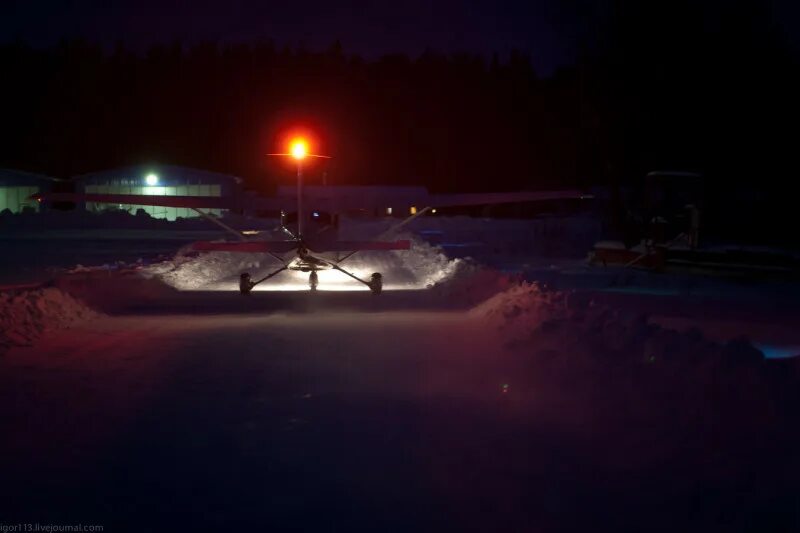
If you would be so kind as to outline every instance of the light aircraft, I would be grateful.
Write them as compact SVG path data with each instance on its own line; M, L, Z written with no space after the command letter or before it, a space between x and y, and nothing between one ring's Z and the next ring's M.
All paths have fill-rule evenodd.
M231 197L52 193L33 195L38 202L91 202L112 204L143 205L192 209L235 236L237 241L200 241L193 244L193 249L200 252L215 251L268 254L280 262L281 267L256 281L247 272L240 274L240 293L246 295L256 286L286 270L309 273L309 287L313 292L319 284L317 271L333 269L339 271L368 287L375 294L380 294L383 286L382 274L375 272L367 281L343 268L342 263L359 251L409 250L411 245L409 240L382 240L416 218L435 208L566 199L587 198L578 190L569 190L501 193L453 194L431 194L423 187L406 187L391 191L381 187L351 187L303 186L302 160L308 157L327 157L307 153L305 141L292 143L290 153L268 155L291 156L297 161L297 186L294 194L282 194L275 197L262 197L245 194ZM398 213L411 213L408 217L381 234L375 241L340 241L336 235L338 213L354 210L377 210L388 206ZM281 212L281 219L278 230L284 237L279 240L266 240L235 230L202 209L226 209L257 216L266 212ZM312 206L307 212L305 206Z

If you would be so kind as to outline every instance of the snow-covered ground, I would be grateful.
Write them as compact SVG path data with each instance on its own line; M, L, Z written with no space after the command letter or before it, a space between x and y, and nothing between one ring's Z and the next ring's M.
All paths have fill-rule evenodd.
M691 275L653 273L621 268L591 267L585 260L585 253L601 231L598 223L589 217L548 217L531 220L493 220L477 218L426 216L404 227L399 237L411 238L415 244L410 252L376 252L355 254L345 265L362 279L377 271L383 273L387 290L421 290L438 287L420 300L448 293L447 301L458 301L455 291L478 293L485 299L504 286L496 280L520 279L541 284L554 291L589 293L594 300L633 313L648 313L652 322L682 330L697 326L720 343L745 335L769 357L786 357L800 353L800 330L797 326L800 286L784 283L748 282ZM80 271L105 272L109 277L124 271L155 278L179 290L235 292L240 272L249 271L255 280L279 267L278 262L269 256L219 253L199 255L188 251L188 244L197 240L225 238L225 233L206 220L190 219L175 223L115 213L101 215L52 212L42 216L5 216L0 241L8 252L0 266L0 287L39 283ZM344 219L340 227L341 238L354 240L374 238L396 223L395 219ZM304 291L307 287L307 274L286 271L255 290ZM320 273L320 290L363 291L368 290L342 273L330 271ZM274 221L254 221L232 217L225 221L238 228L271 228Z
M214 238L207 228L187 230L129 229L124 240L104 230L61 231L40 237L47 255L31 247L13 260L18 270L34 257L72 259L82 236L97 255L59 263L50 289L19 289L0 301L0 319L5 331L25 332L1 337L8 351L0 357L0 470L13 495L0 500L0 517L7 522L74 522L106 524L107 530L182 530L220 528L283 530L672 531L790 530L800 525L795 487L800 471L800 368L798 359L767 360L758 345L765 338L790 347L798 328L797 287L593 268L582 263L582 243L595 232L589 220L493 221L428 217L404 229L416 241L413 251L355 255L349 266L359 274L383 271L388 290L377 298L350 281L320 278L340 290L307 293L304 278L278 277L272 287L241 298L235 286L243 268L258 276L275 267L262 257L188 253L181 247L197 238ZM378 235L386 222L345 221L347 239Z
M54 287L45 287L0 292L0 357L12 346L30 346L41 336L50 331L66 328L97 318L99 314L70 295Z

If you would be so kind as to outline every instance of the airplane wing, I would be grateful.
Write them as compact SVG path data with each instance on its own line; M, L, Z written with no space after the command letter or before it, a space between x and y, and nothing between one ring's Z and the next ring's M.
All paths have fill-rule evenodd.
M410 208L466 206L567 199L591 198L578 190L539 191L502 193L477 193L431 194L423 187L329 187L309 186L303 192L304 201L308 208L334 213L358 209L383 209L390 207L401 212ZM251 210L259 211L282 210L289 212L296 210L297 202L296 192L291 191L275 197L261 197L242 195L229 197L211 196L184 196L52 193L37 194L32 197L40 202L86 202L131 205L144 205L177 208Z
M423 187L375 187L371 186L331 187L308 186L304 190L304 202L309 208L333 213L359 209L385 209L390 207L399 212L408 212L409 208L468 206L567 199L582 199L590 197L578 190L537 191L502 193L477 193L431 194ZM290 205L296 204L296 193L287 189L282 192L281 199L288 200Z
M196 251L217 251L241 253L285 253L295 249L299 244L295 241L256 241L234 242L223 242L199 241L192 244L192 249Z
M582 199L590 197L577 190L558 190L554 191L541 191L498 193L472 193L438 194L430 195L429 203L424 207L441 207L464 206L497 204L553 200L568 199Z
M410 250L412 243L408 240L398 240L396 241L336 241L324 244L316 245L312 243L308 246L312 251L320 253L323 252L341 252L366 251Z
M292 199L276 198L261 198L246 196L177 196L153 195L100 194L56 193L45 193L33 195L32 198L40 202L65 202L80 203L85 202L130 205L141 205L178 208L203 209L228 209L232 210L256 208L266 210L271 209L276 210L293 208Z
M199 241L192 244L193 251L219 251L239 253L284 253L296 249L299 243L293 241L264 241L230 242ZM373 251L408 250L411 246L410 240L399 240L397 241L337 241L321 244L310 244L309 248L315 253L332 252Z

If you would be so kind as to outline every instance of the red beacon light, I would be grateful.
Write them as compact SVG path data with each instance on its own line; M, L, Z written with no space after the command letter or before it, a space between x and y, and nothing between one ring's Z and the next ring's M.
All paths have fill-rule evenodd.
M297 137L290 142L288 146L288 152L282 153L268 153L267 156L287 156L291 157L300 163L307 158L313 158L330 159L329 156L314 154L309 152L309 143L305 138Z
M291 143L290 149L290 153L293 158L299 161L305 158L308 153L308 146L305 140L301 139L297 139Z

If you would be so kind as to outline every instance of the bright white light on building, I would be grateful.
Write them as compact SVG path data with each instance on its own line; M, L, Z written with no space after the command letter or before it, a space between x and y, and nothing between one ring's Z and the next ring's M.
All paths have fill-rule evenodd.
M388 215L392 215L392 209L393 208L389 207L387 208L386 209L386 214Z
M431 211L432 214L435 214L437 211L434 207Z
M158 184L159 180L158 176L154 173L150 173L145 177L145 181L148 186L155 186Z

